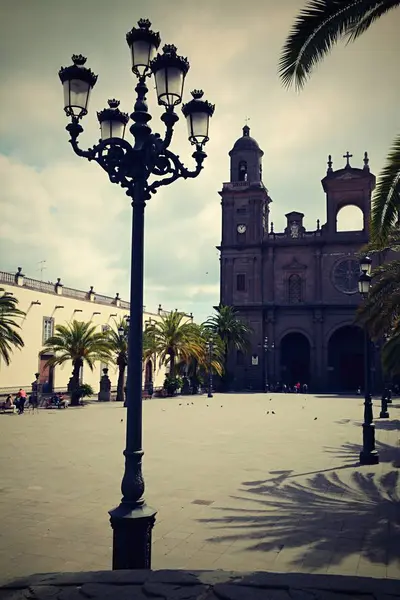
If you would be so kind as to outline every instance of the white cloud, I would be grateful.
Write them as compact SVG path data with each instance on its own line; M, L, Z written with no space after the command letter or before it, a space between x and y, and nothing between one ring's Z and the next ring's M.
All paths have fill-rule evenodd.
M99 138L96 111L104 107L108 97L119 97L122 109L132 112L135 81L130 71L125 32L142 16L148 15L166 43L174 42L192 64L186 80L186 100L191 89L203 87L209 100L216 103L204 171L196 180L179 181L158 191L146 208L146 305L154 311L161 302L166 309L177 307L204 318L218 301L219 260L215 247L220 241L221 206L218 192L229 177L229 151L240 132L246 116L250 117L251 132L263 148L265 183L274 199L271 216L277 231L284 226L284 213L297 208L306 213L306 227L314 227L317 217L324 221L325 201L320 183L328 154L333 154L336 168L342 165L342 155L348 148L354 155L354 164L360 166L364 149L370 152L372 170L379 171L397 126L399 85L397 63L399 11L393 13L353 46L336 48L300 95L282 89L276 73L281 44L304 0L234 2L205 0L201 3L176 0L163 4L155 0L117 0L112 5L92 0L71 0L67 6L47 0L37 3L22 0L9 6L0 24L0 49L7 58L0 84L0 174L2 185L0 200L0 224L2 268L13 269L20 264L28 276L39 276L39 260L47 259L46 279L61 276L66 285L85 288L92 284L99 293L128 295L130 254L131 208L125 193L110 182L100 167L75 157L68 143L58 70L75 51L88 54L88 65L99 75L89 115L84 119L83 147L91 145ZM192 148L186 138L186 127L182 117L177 125L172 148L189 167L193 165ZM148 96L153 130L163 132L152 84Z

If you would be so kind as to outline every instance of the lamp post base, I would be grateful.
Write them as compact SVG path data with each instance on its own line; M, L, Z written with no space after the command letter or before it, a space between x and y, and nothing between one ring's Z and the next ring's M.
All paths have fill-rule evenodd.
M380 418L389 418L389 416L390 416L388 411L387 410L385 411L386 410L381 410L379 417Z
M360 453L360 464L363 465L369 465L378 464L379 462L379 456L377 450L367 451L362 450Z
M113 530L113 553L112 566L113 570L128 569L151 569L151 563L152 528L154 527L156 511L145 504L133 506L122 503L119 506L109 512L111 526Z
M375 447L375 428L374 424L370 423L371 424L365 423L362 425L363 429L363 449L360 454L360 464L365 465L379 464L379 456L377 451Z
M208 392L207 397L209 398L213 398L213 394L210 392Z

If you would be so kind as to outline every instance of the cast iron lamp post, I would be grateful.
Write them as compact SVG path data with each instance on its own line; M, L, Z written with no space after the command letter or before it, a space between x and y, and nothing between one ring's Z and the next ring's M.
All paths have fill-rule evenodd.
M131 200L133 209L131 267L130 312L128 366L126 446L125 453L125 469L121 485L122 497L120 505L109 512L113 535L113 569L151 568L151 534L157 512L146 505L143 497L145 488L142 472L142 360L144 215L145 204L160 186L169 184L180 178L193 178L199 176L206 155L202 148L208 140L209 121L215 107L202 98L203 92L199 90L192 91L193 99L181 108L187 122L190 142L195 146L193 157L197 166L192 170L187 169L176 154L169 150L174 126L179 118L173 109L182 102L184 79L190 67L187 59L178 55L175 45L165 45L161 54L156 54L160 41L160 35L150 30L151 22L142 18L126 37L132 60L132 70L138 81L135 89L137 94L133 112L130 116L133 122L130 128L133 139L131 143L124 139L125 130L129 120L128 114L120 111L118 100L109 100L109 107L98 113L101 135L99 143L86 150L79 148L78 137L83 131L80 121L87 114L89 97L98 77L85 66L86 58L80 55L73 55L73 65L58 71L64 90L64 110L71 121L66 128L70 135L70 142L75 153L79 156L98 163L106 172L111 182L122 186ZM165 126L165 138L153 132L147 123L151 120L146 101L147 88L146 79L154 74L158 101L166 109L161 118Z
M207 343L208 357L208 395L207 393L208 398L212 398L213 397L212 390L212 361L213 347L213 343L210 339Z
M264 339L265 364L265 391L268 392L269 390L269 352L274 350L275 348L274 342L273 341L270 345L267 335Z
M364 407L363 440L363 448L360 454L360 464L379 464L379 456L375 446L375 427L373 423L373 415L371 389L370 385L371 371L371 362L370 341L367 328L368 327L364 326L364 390L365 394ZM358 283L361 296L366 299L369 293L371 282L371 272L372 262L369 257L365 257L360 260L360 274Z

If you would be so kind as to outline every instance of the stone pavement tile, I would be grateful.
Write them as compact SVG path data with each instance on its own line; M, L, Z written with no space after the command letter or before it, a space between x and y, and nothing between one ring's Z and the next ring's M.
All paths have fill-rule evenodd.
M275 570L275 563L277 554L272 552L244 552L228 553L228 552L219 556L213 565L214 568L219 569L239 570L240 571L246 570L250 571L259 570Z
M186 540L191 537L192 533L190 532L182 532L178 530L176 530L168 533L163 536L159 539L166 539L170 538L182 540Z
M202 549L200 549L190 557L187 557L184 561L184 569L201 569L212 570L214 567L214 565L218 559L219 555L214 553L208 552Z
M303 564L305 551L304 548L299 548L284 547L281 551L276 554L276 558L274 562L274 570L280 571L282 570L287 571L291 568L296 568L294 569L299 570Z
M277 589L271 590L259 589L248 586L239 586L231 584L216 584L213 591L216 596L222 600L292 600L287 590L281 590Z
M341 553L336 553L336 552L332 555L328 570L329 573L335 573L339 574L342 572L346 574L356 574L358 566L360 559L360 554L356 553L344 555Z
M185 586L183 587L179 585L168 583L161 583L146 582L143 587L143 592L147 600L149 597L158 598L161 600L201 600L209 597L208 591L205 586L200 584L196 585Z
M319 550L314 552L312 554L306 553L304 556L301 567L301 572L311 573L313 572L326 573L332 561L333 551Z
M114 600L118 597L118 600L132 600L132 598L139 600L147 600L147 597L144 592L142 585L131 585L127 584L122 586L102 583L85 583L79 591L80 595L75 597L76 599L93 598L104 600ZM60 595L59 600L74 600L74 596L70 597L67 593L65 596Z
M387 577L400 580L400 563L393 563L395 562L388 564L386 569Z
M184 556L178 555L180 556L164 554L152 553L152 568L157 570L162 569L184 569L185 564L186 560Z
M166 554L173 549L182 543L182 539L169 537L168 539L164 537L157 540L153 545L153 552L156 552L160 554Z

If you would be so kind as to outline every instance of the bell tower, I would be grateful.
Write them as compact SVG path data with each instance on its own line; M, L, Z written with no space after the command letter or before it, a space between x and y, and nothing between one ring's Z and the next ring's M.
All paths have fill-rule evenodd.
M246 125L243 128L243 136L237 140L229 154L231 158L230 182L243 182L247 181L256 182L261 182L262 178L262 157L264 153L260 148L257 142L250 135L250 127Z
M264 154L256 140L250 136L250 127L246 125L242 129L243 134L235 143L229 154L230 158L230 181L223 183L223 189L220 193L222 209L222 237L220 249L221 253L221 302L225 304L238 305L262 302L260 289L262 244L268 233L269 209L270 198L262 180L262 158Z
M254 138L250 137L250 128L246 124L243 128L243 135L237 140L229 153L230 159L230 181L223 184L223 188L220 194L222 198L222 245L238 245L242 247L249 244L260 244L268 231L269 210L268 206L271 201L262 180L262 162L263 152Z
M321 183L326 194L327 220L326 225L323 226L322 230L332 236L337 234L337 215L342 207L352 205L357 207L363 212L363 232L366 237L368 234L368 226L370 217L371 203L371 196L375 186L376 178L370 171L368 153L364 152L363 168L351 167L350 162L351 155L348 151L343 157L346 161L345 167L338 170L333 170L331 154L328 158L328 166L327 173Z

